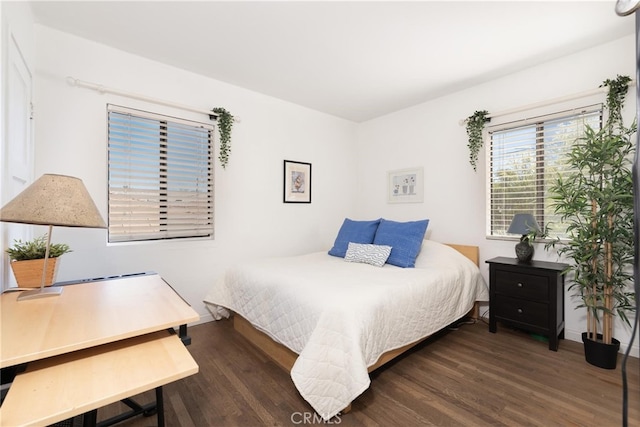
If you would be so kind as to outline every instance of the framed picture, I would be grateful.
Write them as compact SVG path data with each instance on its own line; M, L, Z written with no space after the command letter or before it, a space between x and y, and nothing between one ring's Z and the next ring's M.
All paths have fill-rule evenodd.
M388 186L387 193L388 203L418 203L423 202L423 168L416 168L388 171Z
M283 198L283 203L311 203L311 163L307 163L287 160L284 160L284 175Z

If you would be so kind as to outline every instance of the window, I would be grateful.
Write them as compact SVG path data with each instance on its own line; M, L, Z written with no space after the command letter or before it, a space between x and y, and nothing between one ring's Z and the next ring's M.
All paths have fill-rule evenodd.
M212 137L213 126L110 105L108 109L108 234L109 242L143 241L195 237L212 237L214 229L213 212L214 203L213 192Z
M536 219L541 228L549 227L550 237L563 237L564 227L553 211L552 202L549 196L549 189L556 181L558 176L569 173L565 155L571 148L574 141L584 135L584 126L588 124L595 129L600 129L602 125L602 105L596 105L575 111L555 114L493 127L489 129L490 143L490 164L488 174L488 184L489 194L488 236L507 236L506 232L515 213L532 213Z

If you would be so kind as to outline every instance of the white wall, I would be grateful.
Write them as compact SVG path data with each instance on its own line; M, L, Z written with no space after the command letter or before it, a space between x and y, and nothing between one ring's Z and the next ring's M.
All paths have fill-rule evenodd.
M161 273L204 317L208 314L200 302L210 285L229 264L249 258L300 253L329 247L344 216L367 218L385 217L401 220L430 218L428 236L434 240L480 245L481 268L486 278L488 269L483 260L513 253L514 243L485 239L485 166L481 160L475 173L468 163L465 129L458 122L478 109L497 111L591 89L617 74L634 75L634 39L629 37L589 50L358 125L181 70L135 56L44 27L36 26L36 176L48 172L71 174L82 178L106 217L106 129L105 104L109 102L202 120L196 115L69 86L64 79L69 76L151 96L205 108L223 106L243 119L235 128L231 161L226 171L216 169L216 239L212 241L158 243L138 245L106 246L105 230L54 229L54 240L70 242L75 251L63 258L58 280L151 270ZM424 204L386 204L386 174L388 170L424 166L426 186ZM309 205L282 204L282 159L313 162L313 203ZM566 298L567 338L577 340L583 328L583 313L573 310L574 302ZM625 347L631 332L618 321L615 334ZM535 258L556 260L555 256L539 248Z
M480 247L481 269L488 282L488 265L483 261L498 256L514 256L514 242L485 239L486 185L485 149L479 153L478 172L474 172L468 161L467 136L464 127L458 122L477 110L500 111L596 89L605 79L614 78L619 74L635 77L635 38L630 36L622 39L514 74L361 124L358 129L358 215L367 218L382 216L402 220L429 218L428 238L438 241L476 245ZM388 170L424 166L425 184L424 204L386 204L386 174ZM585 326L584 312L574 310L575 304L567 294L565 301L566 338L578 341ZM622 321L616 320L615 336L625 349L632 332ZM635 92L634 88L629 91L625 112L626 123L630 124L635 116ZM538 244L535 259L558 261L557 254L545 252L543 246ZM633 350L638 355L638 339Z
M113 103L207 122L209 117L71 86L66 80L67 76L186 105L207 109L222 106L242 119L234 125L230 163L224 171L216 161L215 180L215 240L116 245L106 245L106 230L54 228L53 241L70 243L74 252L63 256L58 276L60 281L142 271L157 271L206 319L208 312L201 302L211 285L230 264L257 257L294 254L329 249L344 217L355 212L355 189L343 184L356 181L355 157L356 124L126 53L42 26L36 26L37 64L35 78L36 142L36 176L46 173L68 174L82 178L105 219L107 214L107 168L106 103ZM312 163L312 204L283 204L283 159Z

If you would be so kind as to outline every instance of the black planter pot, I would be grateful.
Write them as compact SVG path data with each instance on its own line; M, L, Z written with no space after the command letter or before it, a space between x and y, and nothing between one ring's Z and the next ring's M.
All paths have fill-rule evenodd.
M581 334L584 345L585 358L587 362L595 366L606 369L615 369L617 364L618 352L620 347L620 343L617 339L612 339L612 344L606 344L600 341L597 341L587 338L587 333L585 332ZM598 340L602 340L602 334L597 334Z

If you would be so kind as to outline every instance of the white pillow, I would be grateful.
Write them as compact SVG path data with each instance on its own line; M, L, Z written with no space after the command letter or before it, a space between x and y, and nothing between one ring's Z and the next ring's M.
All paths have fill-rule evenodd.
M386 262L391 252L392 247L385 245L364 244L349 242L345 257L345 261L350 262L365 263L379 267L382 267Z

